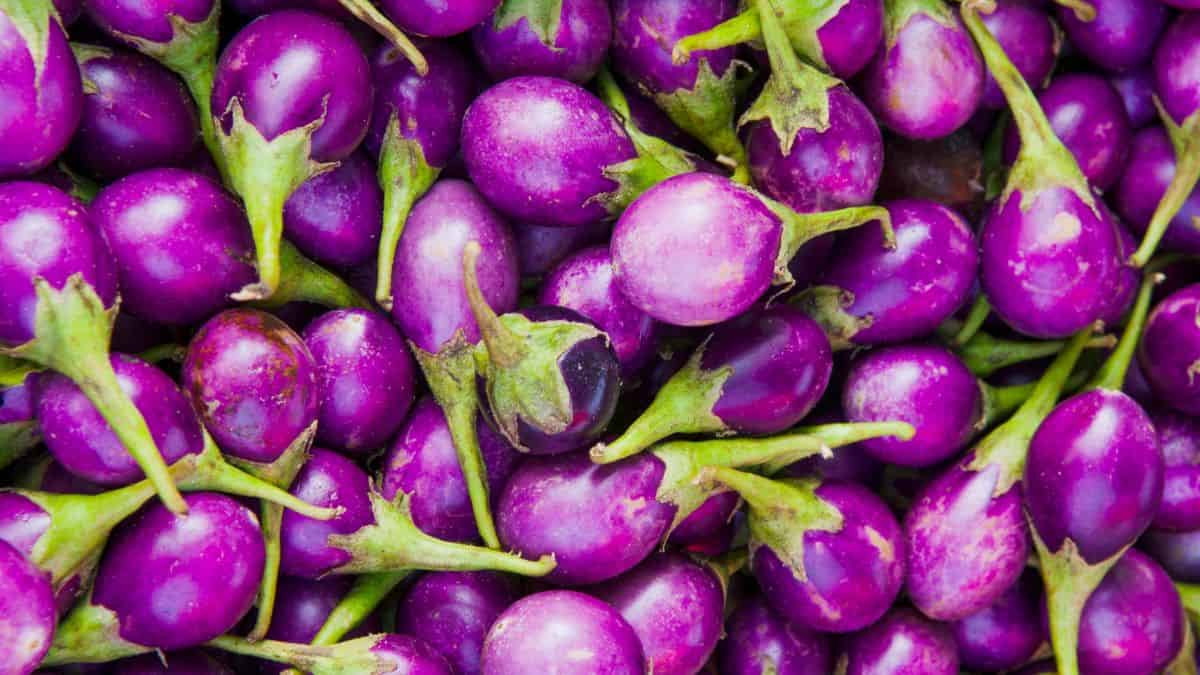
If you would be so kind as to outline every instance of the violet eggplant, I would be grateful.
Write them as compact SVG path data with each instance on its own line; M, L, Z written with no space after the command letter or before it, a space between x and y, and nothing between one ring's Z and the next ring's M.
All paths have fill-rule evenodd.
M373 117L365 142L378 162L378 182L383 191L383 218L377 258L377 279L374 297L388 311L392 306L392 279L396 248L406 222L416 201L430 189L441 171L457 154L464 115L476 93L478 77L473 64L451 44L428 41L420 43L430 65L428 73L422 73L409 63L400 59L392 46L386 45L377 50L372 59L372 79L376 88Z
M188 495L189 514L179 517L155 502L114 532L99 565L90 597L69 613L60 626L44 665L102 662L158 649L167 650L197 646L230 630L252 605L263 570L265 553L258 522L251 510L226 495L201 492Z
M1016 68L1033 89L1040 89L1044 87L1055 65L1062 43L1061 33L1043 6L1023 0L1000 0L993 12L982 17L982 21L1013 61ZM1000 109L1006 107L1005 97L990 73L985 73L984 90L980 105L985 108Z
M1194 530L1178 532L1164 530L1150 529L1140 540L1138 548L1155 560L1174 581L1185 584L1200 584L1200 530Z
M1004 189L985 216L980 234L982 287L996 314L1019 332L1038 338L1061 338L1083 329L1102 316L1117 288L1122 260L1117 230L1109 212L1098 203L1073 156L1057 137L1029 87L979 18L979 1L962 5L962 17L980 47L989 68L1009 102L1021 139L1021 149Z
M581 675L599 673L610 675L639 675L645 672L643 650L636 633L629 623L609 605L591 596L568 590L556 590L533 594L516 602L503 612L490 629L484 642L481 672L485 675L506 675L510 673L554 672L560 675Z
M820 235L877 220L883 225L885 242L892 243L890 217L881 206L854 207L819 213L801 214L721 176L705 173L688 173L665 180L646 191L627 208L617 221L610 244L619 288L635 306L660 321L687 327L722 322L746 311L773 283L787 286L794 283L787 265L802 245ZM671 259L663 261L663 250L672 250Z
M1044 418L1050 414L1091 332L1090 327L1076 335L1056 358L1014 415L979 441L967 455L925 485L916 496L903 521L907 565L906 590L911 601L925 616L944 621L959 620L991 605L1020 577L1032 547L1022 507L1020 482L1031 437Z
M447 660L457 675L479 675L484 641L488 631L498 618L518 597L510 581L502 576L491 572L432 572L424 575L415 582L397 606L396 630L426 641Z
M33 174L48 166L67 146L81 119L83 94L79 68L72 53L57 12L50 2L7 2L0 10L0 63L6 64L0 84L6 92L4 110L0 120L0 178L9 179Z
M486 253L476 275L485 300L495 311L508 312L516 307L519 282L515 246L509 226L492 210L473 186L461 180L441 180L414 207L398 246L393 275L395 303L391 315L407 339L436 400L445 412L466 483L479 533L486 545L497 549L499 544L490 512L487 485L476 430L478 399L474 351L481 335L468 301L461 261L467 242L476 241Z
M382 447L401 426L413 402L416 385L415 365L400 333L383 315L360 309L334 311L321 316L307 326L302 336L315 362L319 402L316 441L352 453L365 453Z
M72 163L90 176L104 180L115 179L137 171L165 166L177 166L194 152L199 137L197 112L186 88L177 77L152 60L139 54L90 45L75 44L72 48L79 63L84 85L84 97L81 121L67 153Z
M949 627L956 643L959 660L964 669L989 672L1010 671L1030 661L1039 648L1047 639L1041 616L1042 590L1036 572L1029 570L992 605L952 623Z
M737 492L749 505L750 565L769 605L789 622L821 632L849 632L863 629L881 618L899 594L905 572L904 542L899 524L881 499L859 484L805 479L778 481L724 467L707 467L701 471L700 481L716 481Z
M1071 152L1089 184L1102 191L1112 188L1125 170L1132 132L1131 125L1120 96L1106 79L1098 75L1072 73L1056 76L1037 98L1055 135ZM1006 130L1004 150L1004 162L1011 162L1016 158L1021 144L1016 126L1009 125Z
M501 0L459 0L453 3L447 3L440 0L382 0L380 4L385 13L402 29L419 35L433 37L447 37L465 32L478 24L493 13L501 4Z
M1138 131L1148 126L1157 120L1157 111L1153 101L1154 91L1153 74L1151 68L1146 67L1134 71L1110 75L1108 79L1110 84L1117 92L1121 99L1133 130Z
M880 675L884 673L934 675L954 675L959 672L959 661L954 640L945 626L929 620L910 609L895 609L876 624L850 638L846 645L846 675Z
M828 340L818 324L793 307L780 305L754 310L716 328L679 371L668 380L638 418L617 439L594 446L590 453L594 462L608 463L630 456L673 434L722 432L758 435L774 434L793 426L811 411L826 390L832 371L832 355Z
M660 327L656 321L629 302L617 286L611 252L607 246L595 246L577 252L554 267L542 282L537 300L541 304L561 307L575 311L596 324L606 335L619 362L623 379L628 382L648 363L656 348ZM558 229L567 232L575 231Z
M174 512L187 510L142 415L120 386L107 354L116 312L114 305L117 281L111 256L103 239L88 220L83 205L57 189L39 183L13 182L0 185L0 280L0 305L10 309L0 317L0 353L52 368L76 383L104 418Z
M327 618L338 604L351 590L354 579L344 576L332 576L317 580L283 576L279 581L273 621L265 638L277 641L307 643L315 637ZM346 637L351 639L378 632L378 622L369 619L349 632ZM281 672L283 667L276 669L272 668L270 672Z
M758 0L755 4L771 64L771 73L760 94L738 121L745 128L747 161L755 184L771 197L800 212L824 211L870 203L876 192L883 166L883 139L874 119L863 103L839 80L803 63L795 53L779 16L778 0Z
M36 669L49 649L55 632L56 619L54 597L47 575L10 544L0 541L0 614L0 640L6 647L0 658L0 669L9 673L31 673Z
M316 646L269 640L253 641L228 635L212 640L209 645L234 653L288 664L313 675L353 675L357 673L403 673L407 675L454 675L454 671L444 658L426 642L407 635L380 633L352 640L332 646Z
M599 69L607 55L613 32L612 19L607 0L535 0L531 2L509 0L500 4L492 18L482 22L472 30L472 41L477 57L492 80L497 81L523 75L538 75L556 77L581 84L591 79Z
M1167 410L1152 410L1151 415L1164 460L1165 469L1162 501L1155 515L1152 527L1179 532L1200 529L1200 423L1192 417Z
M1153 62L1155 93L1159 102L1160 115L1176 154L1175 172L1149 222L1143 241L1130 261L1138 267L1147 263L1165 232L1194 192L1200 175L1200 109L1200 83L1194 75L1200 64L1200 16L1195 12L1184 12L1174 19L1156 46Z
M611 230L611 223L601 222L588 226L566 228L525 224L514 224L513 228L518 255L521 278L538 278L548 274L570 255L587 247L606 244ZM619 358L623 358L621 349L616 347ZM544 304L559 304L555 302L540 301ZM617 338L613 338L615 346L620 342ZM579 307L571 307L579 311Z
M712 495L676 525L667 537L667 546L690 552L701 552L705 555L715 555L723 552L729 543L724 540L733 534L734 522L742 499L734 492L725 492ZM710 548L715 543L719 544L717 553L709 553ZM808 459L819 459L823 456L817 457Z
M810 288L792 300L813 317L827 330L836 347L900 342L929 335L968 301L979 265L979 255L973 233L965 221L953 211L933 202L918 200L904 200L887 203L896 243L888 248L884 233L874 227L862 228L838 236L829 263Z
M331 171L317 175L300 184L285 202L283 212L283 232L292 243L306 255L320 263L340 268L354 267L370 260L377 249L382 225L381 217L383 194L377 182L375 166L363 151L355 151L343 160Z
M464 250L464 277L468 298L483 340L475 355L477 373L483 393L480 409L515 448L535 454L555 454L578 449L597 439L604 432L615 411L620 385L619 364L607 337L595 324L573 310L550 305L530 307L499 316L490 308L479 286L476 271L481 248L477 242L469 242Z
M1158 214L1159 205L1175 180L1177 160L1171 137L1163 127L1155 125L1143 129L1133 136L1129 157L1123 174L1114 192L1114 207L1124 220L1141 235L1147 236L1150 223L1163 217ZM1167 223L1161 238L1162 249L1170 251L1191 254L1200 254L1200 232L1193 224L1200 216L1200 189L1192 188L1184 197L1176 213Z
M1138 356L1141 369L1155 396L1160 402L1173 409L1191 415L1200 415L1200 383L1195 383L1194 370L1200 359L1200 323L1197 319L1200 314L1200 284L1194 284L1176 291L1159 302L1150 313L1139 347Z
M976 111L982 98L985 70L978 51L958 16L943 2L931 0L888 0L885 5L883 46L877 51L862 75L861 88L865 101L883 125L904 136L917 139L933 139L948 135L966 123Z
M728 675L762 675L764 669L773 668L778 675L827 675L835 670L828 638L824 635L787 622L770 608L759 593L742 599L726 621L724 638L719 647L719 672Z
M597 587L590 589L591 594L613 606L635 631L642 646L645 659L645 671L657 675L690 675L699 671L708 660L721 637L725 599L725 579L714 568L677 553L666 553L652 556L630 571Z
M222 53L213 80L211 107L230 185L243 198L254 237L259 281L245 287L234 297L240 300L268 299L280 284L281 264L279 251L285 202L302 183L349 156L366 135L370 114L372 87L367 60L352 36L335 21L314 13L302 11L281 11L259 18L238 33ZM311 64L304 68L288 67L294 63Z
M1082 18L1070 7L1063 5L1056 6L1056 14L1072 46L1091 62L1111 71L1127 71L1144 64L1148 61L1168 19L1168 8L1157 0L1087 0L1094 10Z

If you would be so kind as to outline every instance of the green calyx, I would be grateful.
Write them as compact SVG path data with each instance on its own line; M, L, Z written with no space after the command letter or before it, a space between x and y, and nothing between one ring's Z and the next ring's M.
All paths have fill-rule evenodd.
M981 331L977 331L966 343L953 349L972 373L978 377L988 377L1004 367L1057 355L1066 345L1067 341L1022 341L997 338ZM1085 349L1111 349L1118 341L1111 335L1095 336L1085 344ZM938 330L953 333L960 325L954 321L948 321Z
M783 287L782 291L789 290L794 284L794 279L788 269L788 264L804 244L823 234L851 229L878 220L884 232L884 246L890 249L895 247L895 236L889 211L881 206L862 206L815 213L799 213L789 207L755 191L756 196L782 221L782 234L780 248L776 258L773 284Z
M41 76L46 64L48 45L52 22L61 25L61 21L52 3L45 0L0 0L0 13L4 14L13 25L28 50L34 66L34 87L40 89Z
M374 30L391 44L412 64L419 75L424 76L428 74L429 68L427 61L419 50L400 29L369 0L339 0L339 4L356 18Z
M412 520L408 494L399 493L393 503L372 490L370 497L374 522L350 534L329 535L329 545L347 551L352 556L348 562L332 570L333 574L395 573L417 570L460 571L493 570L533 577L544 576L555 568L554 556L543 556L537 560L528 560L515 555L488 548L437 539L421 531Z
M91 603L90 592L86 601L78 603L60 622L56 629L50 650L40 665L44 667L84 663L104 663L153 651L150 647L135 644L122 639L119 634L120 626L117 616L109 609Z
M333 645L309 645L269 640L255 641L231 635L221 636L209 642L208 646L232 653L288 664L314 675L355 675L365 673L392 673L395 665L390 659L376 655L372 649L387 635L376 634Z
M559 34L563 4L563 0L503 0L493 16L493 28L498 32L516 24L524 18L528 27L538 38L541 43L552 50L562 51L555 46Z
M384 196L382 227L377 259L377 282L374 299L387 311L391 311L393 302L391 286L396 249L408 216L415 202L430 189L440 173L440 168L433 167L426 161L421 144L417 140L404 137L401 131L398 115L393 112L385 132L380 151L378 170L378 180Z
M724 422L712 412L724 389L724 384L733 373L732 367L727 366L711 370L703 369L702 362L707 341L698 347L683 367L665 383L648 407L618 438L608 443L598 443L590 451L591 461L601 464L611 463L635 454L674 434L689 433L713 433L729 431Z
M740 66L736 61L721 76L715 74L706 58L699 58L696 81L691 88L681 88L671 92L646 92L678 127L700 141L716 155L718 162L733 169L733 180L748 185L750 177L746 161L746 153L734 129L737 73Z
M176 486L140 412L121 388L109 359L108 348L118 307L106 308L92 287L79 273L70 276L61 289L55 289L43 278L34 279L34 286L38 299L35 311L35 338L12 349L0 349L0 354L36 363L58 371L70 379L82 390L150 480L165 505L175 513L185 513L187 508Z
M39 426L35 420L0 424L0 470L4 469L23 457L41 442L41 435Z
M1029 209L1037 193L1047 188L1060 186L1069 188L1100 217L1099 211L1087 182L1073 155L1058 138L1032 90L978 15L980 9L991 12L994 8L994 0L968 0L961 5L961 18L977 44L989 70L1005 96L1020 136L1021 147L1000 199L1004 202L1015 192L1021 192L1021 209Z
M281 134L270 140L265 139L257 128L246 120L240 100L234 97L225 113L232 117L230 132L218 131L218 141L227 165L229 184L242 197L255 242L259 281L244 288L232 296L237 301L255 301L269 299L280 285L281 271L281 246L284 204L293 191L309 179L334 168L337 164L316 162L311 157L312 136L324 122L324 114L314 121Z
M69 46L77 62L81 67L90 61L99 58L110 58L114 52L106 47L81 43L71 42ZM93 95L99 92L97 85L81 69L81 83L83 91L87 95Z
M0 353L0 388L14 387L23 384L29 374L42 371L44 367L34 362L13 357Z
M795 53L781 22L783 15L776 0L755 0L758 14L771 65L771 73L760 95L740 119L739 127L758 120L767 120L779 142L781 155L790 155L797 134L803 129L812 129L819 133L827 131L830 125L829 90L842 85L839 80L801 62Z
M340 277L305 256L291 242L281 238L278 243L280 275L278 285L271 297L252 303L256 306L269 309L277 308L294 301L308 302L331 308L357 308L373 309L371 303Z
M873 316L869 314L862 317L855 316L846 311L856 302L853 292L835 286L818 285L807 288L787 300L789 304L797 307L821 326L834 350L845 350L857 347L852 338L873 324Z
M884 41L887 48L894 46L899 34L915 15L922 14L942 25L954 29L958 24L950 6L940 0L884 0Z
M315 645L334 645L364 621L380 604L411 572L406 571L364 574L357 576L352 587L333 609L311 642Z
M1131 259L1131 264L1138 267L1144 266L1154 254L1163 236L1200 180L1200 111L1195 112L1180 125L1163 109L1160 101L1155 97L1155 103L1161 120L1174 148L1176 159L1175 172L1164 194L1151 217L1142 241ZM1194 222L1195 227L1200 230L1200 222Z

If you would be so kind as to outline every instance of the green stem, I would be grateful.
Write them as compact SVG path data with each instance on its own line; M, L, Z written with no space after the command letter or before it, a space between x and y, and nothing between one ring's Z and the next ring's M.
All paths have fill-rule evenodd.
M972 304L967 316L951 340L953 345L962 346L968 344L975 335L982 327L991 312L990 303L984 293L979 293Z
M381 233L377 259L377 283L375 291L375 299L385 310L390 311L392 307L392 280L395 254L404 226L414 204L433 184L441 170L430 166L425 159L422 147L418 141L405 138L401 135L399 116L393 112L388 124L381 147L378 168L378 180L384 196Z
M339 642L367 618L379 605L411 572L408 571L365 574L357 577L352 588L339 602L330 613L311 642L314 645L331 645Z
M1140 340L1152 302L1153 288L1162 280L1160 274L1148 272L1142 280L1132 309L1121 337L1113 351L1088 384L1086 389L1105 389L1119 392L1123 387L1127 372Z
M1175 172L1149 223L1138 249L1131 258L1131 264L1138 267L1144 266L1154 254L1160 241L1190 195L1200 179L1200 112L1195 113L1180 126L1161 108L1161 104L1156 100L1160 115L1174 146L1176 158Z
M688 36L676 42L672 51L672 60L677 66L687 62L693 52L714 50L736 45L746 42L758 40L762 34L758 14L752 9L741 13L708 30Z
M1038 384L1037 382L1001 387L994 387L980 380L980 385L983 391L984 409L978 426L980 430L990 428L998 422L1008 417L1026 401L1034 392ZM1064 386L1064 392L1074 392L1083 386L1086 382L1089 374L1086 369L1076 369L1071 375Z
M1072 10L1075 15L1080 21L1089 22L1093 21L1096 17L1096 10L1094 6L1085 0L1054 0L1055 4L1059 5Z
M499 317L488 303L478 283L477 264L482 249L477 241L472 240L465 245L463 255L463 277L466 295L472 312L487 350L490 363L500 368L510 367L518 363L526 352L526 347L521 340L501 322Z
M1000 339L983 332L978 332L968 343L958 350L958 355L976 377L987 377L1005 367L1053 356L1061 351L1066 345L1066 341L1046 341L1034 342ZM1111 349L1116 343L1116 339L1109 335L1092 337L1085 346L1086 349Z
M339 0L341 6L363 23L369 26L399 50L412 65L419 75L424 76L428 74L429 70L428 62L411 40L369 0Z
M1103 580L1106 574L1121 558L1128 546L1109 558L1094 565L1086 562L1079 553L1073 541L1069 539L1065 540L1060 550L1052 552L1047 549L1031 523L1030 527L1037 552L1042 576L1045 582L1051 641L1059 675L1080 675L1078 660L1078 641L1081 619L1087 600Z
M768 447L776 445L776 438L784 441L778 445L783 450L762 462L762 472L768 475L777 473L791 464L816 454L822 454L830 449L841 447L873 438L892 437L902 440L910 440L916 432L910 424L903 422L869 422L867 423L837 423L806 427L799 427L788 433L772 438L756 440ZM798 447L799 452L788 452L786 441L789 437L800 438L810 438L819 444L816 452L803 452L808 448ZM749 463L739 462L743 467Z
M757 195L781 220L783 225L780 249L775 262L775 284L789 286L794 283L787 265L804 244L821 235L854 228L878 220L884 232L884 247L895 248L895 238L890 215L886 208L879 206L851 207L832 211L801 214L782 204L763 195Z
M298 301L313 303L330 308L359 308L372 309L371 303L337 275L304 256L296 247L285 239L280 239L277 244L280 257L281 278L274 293L267 299L256 304L269 308L276 308L288 303Z
M262 640L267 635L272 621L280 571L281 543L280 537L283 511L282 506L265 501L260 503L261 523L265 546L264 570L258 593L258 610L255 624L247 636L250 641Z
M1200 584L1193 584L1178 582L1175 585L1178 592L1185 611L1192 619L1194 623L1200 624Z
M165 361L172 361L178 363L183 361L187 351L185 346L172 343L164 343L150 348L138 354L138 358L149 363L159 363Z

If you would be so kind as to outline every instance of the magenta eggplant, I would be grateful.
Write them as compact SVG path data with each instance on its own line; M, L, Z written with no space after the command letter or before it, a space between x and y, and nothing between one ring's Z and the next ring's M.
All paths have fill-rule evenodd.
M283 210L284 234L298 249L318 262L341 268L352 267L369 261L375 253L381 229L382 192L376 180L375 166L363 152L356 151L344 159L331 171L312 177L303 183L288 197Z
M448 661L457 675L479 675L485 637L497 619L518 597L511 581L494 572L430 572L418 579L398 603L395 628L428 643Z
M978 671L1010 671L1027 662L1047 639L1041 617L1042 591L1036 573L1027 570L1017 582L990 606L950 624L949 628L955 640L960 663L963 668Z
M440 0L383 0L380 4L382 8L396 23L401 29L420 35L434 37L446 37L465 32L478 24L491 14L501 4L500 0L457 0L451 4Z
M896 609L878 623L850 638L846 646L847 665L846 675L955 675L959 669L959 661L954 641L946 626L929 620L911 609Z
M344 596L350 591L353 582L351 578L343 576L333 576L317 579L283 576L279 581L272 623L266 638L286 642L307 643L315 637L326 619ZM356 638L367 634L380 632L377 618L372 616L360 626L346 634L346 639ZM264 661L260 666L261 672L280 673L284 669L278 666L268 669L268 664Z
M1164 461L1163 497L1151 527L1178 532L1200 529L1200 424L1193 417L1166 410L1154 410L1151 415Z
M1155 560L1172 579L1177 582L1192 584L1200 583L1200 530L1177 532L1151 529L1143 536L1137 547Z
M9 673L29 673L36 669L50 647L56 623L54 595L50 585L49 576L37 568L19 551L8 543L0 541L0 640L6 647L0 658L0 668Z
M1114 74L1108 77L1109 84L1118 92L1130 122L1131 128L1136 131L1145 128L1157 120L1157 112L1153 102L1154 91L1153 74L1152 70L1148 67L1128 72Z
M1168 8L1157 0L1091 0L1089 4L1094 8L1094 17L1080 18L1074 10L1062 5L1056 8L1057 16L1072 45L1092 62L1112 71L1126 71L1144 64L1148 61L1168 18Z
M825 635L786 622L767 605L759 594L742 599L726 622L726 635L719 648L719 672L728 675L761 675L764 669L773 668L778 675L827 675L835 670L829 640Z
M1163 127L1155 125L1139 131L1132 139L1130 153L1122 177L1113 194L1115 208L1124 220L1140 234L1144 234L1159 204L1175 176L1177 159L1170 139ZM1192 225L1194 218L1200 218L1200 189L1191 189L1179 211L1170 221L1162 241L1164 250L1193 254L1200 253L1200 232Z
M516 242L521 278L540 278L549 273L570 255L585 248L606 243L611 230L611 223L601 222L588 226L567 228L526 224L514 224L513 230ZM618 357L622 351L618 348ZM547 300L541 300L545 305ZM572 308L581 311L578 307Z
M494 82L526 74L556 77L581 84L591 79L599 69L607 55L613 32L611 14L607 0L538 0L522 11L507 9L503 4L493 18L480 23L472 32L474 49L483 67Z
M1191 374L1195 363L1200 360L1200 324L1196 321L1200 313L1200 285L1192 285L1176 291L1159 303L1150 314L1138 353L1141 368L1157 399L1169 407L1190 415L1200 415L1200 385Z
M1200 59L1200 15L1195 12L1183 12L1174 19L1155 49L1153 64L1155 90L1164 108L1177 124L1182 125L1200 109L1200 80L1195 75Z
M1023 0L1002 0L997 3L994 11L982 17L983 22L1009 56L1020 73L1034 90L1041 90L1055 65L1061 44L1061 38L1056 24L1052 21L1045 8L1036 3ZM991 109L1002 109L1007 105L1004 96L991 73L986 73L981 106Z
M370 488L368 475L350 460L332 451L314 448L308 460L300 470L291 486L291 493L308 503L320 506L342 508L342 513L331 520L319 521L290 511L284 513L280 532L281 550L281 570L284 574L312 579L318 579L350 560L352 554L329 544L328 537L334 534L349 534L372 523L373 519L368 493Z

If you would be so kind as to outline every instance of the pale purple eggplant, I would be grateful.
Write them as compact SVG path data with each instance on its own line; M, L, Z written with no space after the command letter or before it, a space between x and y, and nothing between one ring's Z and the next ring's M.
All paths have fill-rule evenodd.
M569 256L588 247L606 244L612 227L610 223L601 222L590 226L567 228L516 223L513 227L522 278L539 278L547 275ZM624 361L621 348L617 348L618 355ZM559 304L555 302L540 301L544 304ZM615 344L620 341L614 338Z
M1200 423L1193 417L1167 410L1151 410L1151 415L1163 456L1165 469L1162 501L1155 516L1151 527L1178 532L1200 529Z
M599 69L607 55L614 31L608 0L536 0L531 3L513 0L502 3L490 20L483 21L472 30L472 41L476 55L492 80L497 81L521 75L540 75L560 78L581 84L591 79Z
M1055 65L1062 43L1061 33L1044 6L1024 0L999 0L993 12L982 17L983 22L993 34L997 41L1010 57L1017 69L1034 90L1044 87ZM993 77L989 73L985 75L984 89L981 107L999 110L1007 106L1005 98Z
M1158 303L1150 313L1139 347L1138 356L1142 372L1157 399L1170 408L1189 415L1200 415L1200 386L1192 374L1194 365L1200 358L1200 323L1196 320L1200 313L1200 283L1176 291Z
M493 13L501 4L501 0L458 0L452 3L448 3L441 0L382 0L380 4L385 13L402 29L419 35L433 37L447 37L468 31Z
M959 661L954 640L946 626L932 621L909 609L903 608L894 610L878 623L851 637L846 644L846 675L873 675L885 673L900 675L954 675L959 672Z
M6 647L0 657L0 668L5 672L19 674L33 672L50 648L56 621L54 597L47 574L35 566L16 548L5 542L0 542L0 640Z
M384 198L377 181L375 165L363 151L355 151L331 171L312 177L297 187L284 204L283 217L284 235L302 252L319 263L344 269L358 266L370 260L377 249L382 225L381 215Z
M1146 67L1132 71L1110 75L1108 80L1121 98L1133 131L1139 131L1157 120L1157 111L1153 101L1154 91L1153 74L1151 68Z
M1042 590L1035 571L1029 570L993 604L986 608L952 623L949 627L956 644L961 667L977 671L1009 671L1027 663L1047 638L1041 616Z
M1082 18L1073 7L1060 5L1055 8L1057 17L1073 47L1092 63L1111 71L1127 71L1147 63L1168 19L1168 8L1158 0L1087 0L1094 10Z
M418 579L398 603L395 629L426 641L448 661L457 675L480 675L484 638L496 620L518 597L513 583L501 575L490 572L429 572Z
M1167 192L1172 189L1177 173L1176 153L1169 134L1162 126L1154 125L1141 130L1132 138L1130 154L1122 176L1113 194L1114 207L1121 216L1138 234L1146 236L1151 222L1160 222L1159 206ZM1200 189L1192 188L1183 198L1175 215L1167 221L1161 240L1162 250L1191 254L1200 253L1200 231L1192 225L1200 215Z

